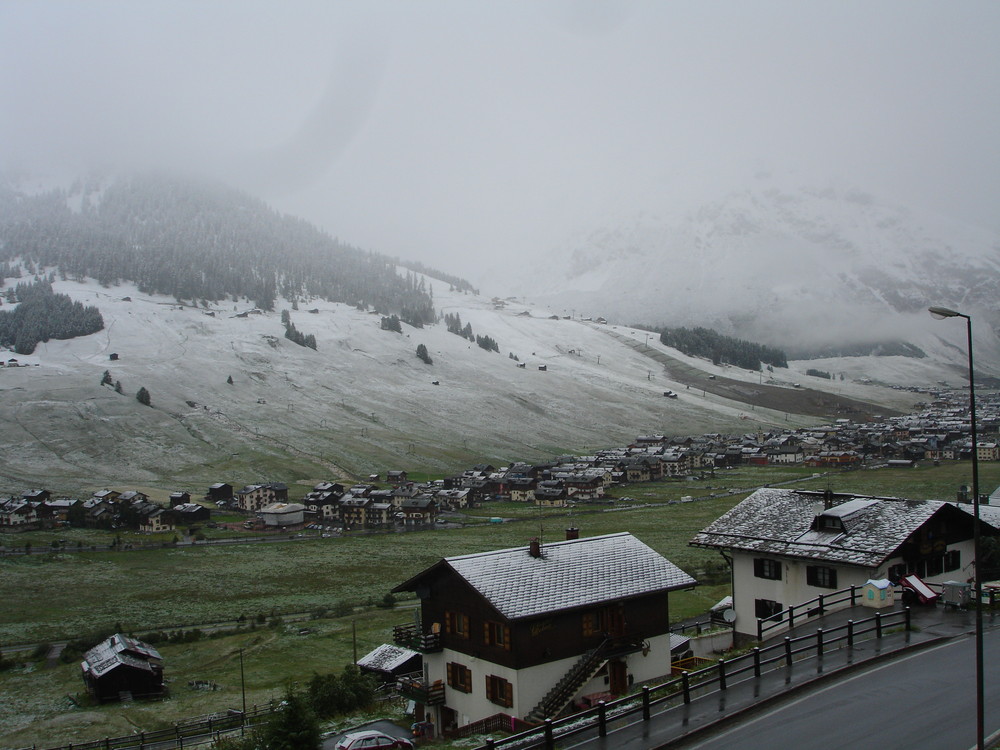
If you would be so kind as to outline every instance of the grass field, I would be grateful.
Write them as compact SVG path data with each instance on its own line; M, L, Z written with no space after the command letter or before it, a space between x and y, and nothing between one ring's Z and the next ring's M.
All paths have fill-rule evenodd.
M463 528L301 540L287 543L51 553L0 559L0 644L53 641L115 625L134 633L235 618L322 610L343 615L310 621L311 634L298 635L300 626L260 627L251 632L162 648L171 682L170 700L130 706L74 707L68 697L82 694L78 663L47 668L41 663L0 673L0 747L45 746L155 728L192 716L240 705L238 651L243 648L248 703L262 703L279 695L290 681L306 681L313 672L337 671L352 660L356 641L359 655L391 639L391 625L412 620L409 601L392 610L375 607L391 588L443 557L522 545L533 535L548 541L562 539L568 526L578 527L583 537L627 530L708 585L671 595L671 615L676 619L702 613L730 590L715 553L686 546L691 537L759 485L792 482L805 488L929 499L952 499L960 485L970 483L968 464L944 464L910 469L856 471L820 477L800 467L745 468L723 472L699 481L668 481L622 488L618 494L634 498L627 508L607 505L545 510L507 502L468 512ZM108 532L56 532L72 546L106 543ZM1000 482L1000 464L980 465L981 492L991 492ZM218 691L193 690L186 685L195 679L217 683ZM724 496L688 503L677 500L711 494ZM479 521L494 515L510 520L499 525ZM41 535L37 543L44 546L52 539Z

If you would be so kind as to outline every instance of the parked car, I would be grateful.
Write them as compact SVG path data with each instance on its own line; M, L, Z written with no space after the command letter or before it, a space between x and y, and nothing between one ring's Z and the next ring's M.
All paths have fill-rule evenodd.
M336 744L336 750L412 750L414 746L410 740L391 736L375 730L367 730L347 734Z

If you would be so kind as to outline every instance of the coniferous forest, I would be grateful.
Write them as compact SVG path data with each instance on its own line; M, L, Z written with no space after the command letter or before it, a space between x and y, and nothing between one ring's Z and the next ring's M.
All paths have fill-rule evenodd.
M690 356L699 356L707 358L716 364L728 364L751 370L760 370L761 363L778 367L787 367L787 358L784 352L775 348L723 335L711 329L697 327L691 328L663 328L660 333L660 340L664 345L672 347Z
M52 339L67 339L91 334L104 329L104 321L98 308L91 306L85 307L79 302L72 301L66 294L55 294L49 281L41 280L34 283L18 283L14 289L11 301L19 303L12 312L0 311L0 346L11 348L18 354L32 354L39 342L46 342Z
M435 320L432 297L416 274L398 275L393 259L348 245L301 220L276 212L260 200L232 189L156 176L126 177L94 189L82 184L27 197L0 186L0 269L8 273L18 259L31 273L57 267L63 279L93 278L105 286L132 281L145 293L156 293L195 303L245 300L264 310L272 310L279 295L289 298L316 297L399 315L403 321L418 327Z

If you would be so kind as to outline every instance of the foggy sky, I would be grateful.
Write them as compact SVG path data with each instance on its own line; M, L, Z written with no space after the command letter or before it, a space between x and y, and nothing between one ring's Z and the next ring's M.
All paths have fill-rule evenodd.
M1000 188L1000 4L992 0L943 3L905 0L631 2L622 0L328 2L220 0L4 0L0 8L0 166L62 176L90 169L174 168L196 170L252 192L281 210L305 217L352 244L428 263L479 281L482 272L509 257L523 263L572 232L639 209L654 210L740 187L761 169L817 184L834 179L898 203L933 209L995 229Z

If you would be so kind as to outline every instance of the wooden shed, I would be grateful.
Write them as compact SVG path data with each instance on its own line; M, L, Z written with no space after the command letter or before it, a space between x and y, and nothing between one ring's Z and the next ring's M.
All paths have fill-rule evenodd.
M118 633L86 652L81 666L83 679L89 694L100 702L133 698L161 697L164 692L162 658L158 651L144 642Z

